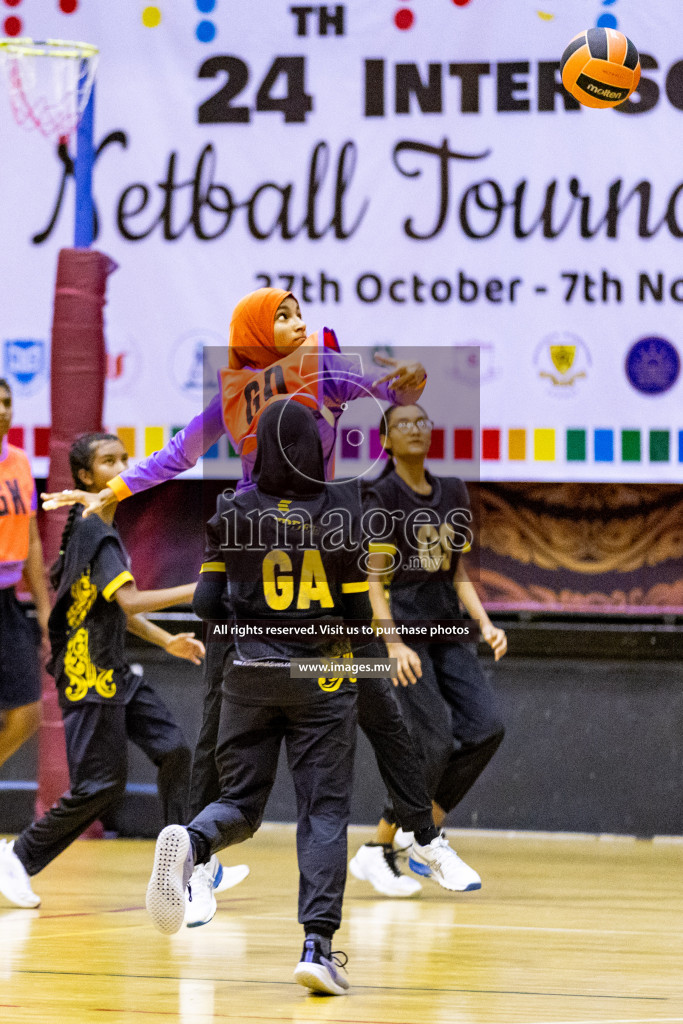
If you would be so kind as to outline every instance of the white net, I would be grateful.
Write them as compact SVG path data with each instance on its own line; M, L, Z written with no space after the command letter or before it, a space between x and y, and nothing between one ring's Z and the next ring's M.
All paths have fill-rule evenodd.
M47 138L67 141L77 127L90 95L97 68L98 49L89 44L56 40L35 41L31 39L0 39L0 62L3 68L13 114L17 123L31 129L37 128Z

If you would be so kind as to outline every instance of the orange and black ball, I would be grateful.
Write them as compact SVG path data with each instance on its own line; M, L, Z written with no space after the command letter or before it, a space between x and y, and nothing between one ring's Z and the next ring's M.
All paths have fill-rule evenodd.
M600 108L616 106L625 101L637 87L641 72L639 54L632 41L616 29L595 27L581 32L570 41L562 56L561 63L562 82L566 90L585 106Z

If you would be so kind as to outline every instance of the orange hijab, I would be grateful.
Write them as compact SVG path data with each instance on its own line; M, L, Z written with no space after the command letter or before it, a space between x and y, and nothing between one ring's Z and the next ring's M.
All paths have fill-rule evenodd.
M274 288L260 288L248 294L237 303L231 317L229 340L229 369L240 369L246 365L263 369L283 357L274 349L274 318L279 305L293 293Z

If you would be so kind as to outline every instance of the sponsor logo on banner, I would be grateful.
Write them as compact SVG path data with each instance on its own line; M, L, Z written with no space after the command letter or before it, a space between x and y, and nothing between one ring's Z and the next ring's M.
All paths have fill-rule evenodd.
M28 397L35 395L44 387L47 381L47 371L48 363L46 342L39 339L8 339L3 342L2 363L2 374L9 382L13 390L17 395Z
M652 336L640 339L632 345L625 359L625 373L632 387L643 394L650 395L657 395L665 393L676 383L680 373L681 361L677 350L673 344L663 337Z
M569 332L555 332L543 339L536 348L533 359L540 380L544 382L550 394L562 397L572 396L577 393L581 382L587 378L592 362L589 350L581 338Z
M218 390L217 372L221 365L226 365L228 345L224 337L215 332L203 330L192 330L179 337L173 346L170 357L170 373L177 390L190 398L212 395Z
M117 393L125 392L134 380L139 379L141 372L141 360L138 345L128 340L125 350L114 352L106 351L106 381L108 389Z
M464 347L456 346L451 350L453 362L450 371L451 375L465 385L476 388L483 384L489 383L498 377L501 371L495 364L495 346L491 343L487 343L473 341Z

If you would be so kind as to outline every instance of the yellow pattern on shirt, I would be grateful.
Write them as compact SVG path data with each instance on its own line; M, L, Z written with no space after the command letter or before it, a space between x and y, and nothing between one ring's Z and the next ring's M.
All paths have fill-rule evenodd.
M113 669L101 669L92 663L89 653L89 643L88 632L85 628L81 628L69 639L66 650L64 662L64 670L69 680L69 684L65 689L65 696L71 701L79 701L85 697L89 689L93 688L102 698L112 698L116 692L116 685L113 681Z
M70 628L78 627L83 621L94 603L97 596L97 587L90 581L89 568L71 587L71 594L74 600L67 612L67 621Z
M74 702L84 699L90 689L94 688L97 694L104 698L112 698L116 692L116 685L113 681L113 669L100 669L91 661L89 651L89 637L87 628L79 628L70 638L67 644L64 660L64 671L69 680L69 684L65 689L65 697ZM79 626L85 619L97 596L97 587L90 581L88 569L71 587L73 602L67 613L67 622L71 628Z

